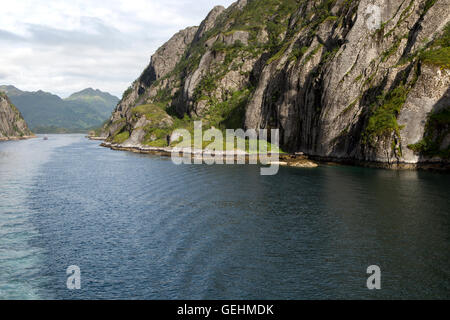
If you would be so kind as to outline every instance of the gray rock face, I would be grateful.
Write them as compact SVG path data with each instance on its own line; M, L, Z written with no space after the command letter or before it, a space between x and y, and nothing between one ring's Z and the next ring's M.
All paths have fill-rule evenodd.
M130 112L131 108L137 105L142 104L153 95L157 94L152 85L173 70L176 65L180 60L188 45L192 42L199 27L189 27L177 33L159 49L155 53L151 58L150 64L143 72L139 78L135 80L128 90L124 94L118 105L114 111L110 120L105 126L101 136L107 137L112 135L122 128L124 124L124 119L130 120Z
M425 1L377 1L364 0L354 2L354 13L347 13L348 20L340 24L331 21L322 23L313 38L305 38L308 27L296 36L282 58L264 67L253 97L247 107L245 127L252 128L277 127L281 130L282 142L289 150L305 152L312 155L336 158L351 158L368 161L417 163L420 157L406 147L417 142L423 137L427 114L438 109L438 100L442 108L450 106L448 94L450 70L424 64L413 58L408 62L400 63L402 58L412 57L442 30L449 21L450 7L444 1L438 2L424 14ZM377 97L394 89L400 85L408 88L406 100L398 115L399 133L385 132L372 145L364 141L365 129L370 118L370 109ZM296 63L285 59L292 51L295 44L309 48ZM273 105L268 101L276 89L281 93ZM334 47L326 60L327 47ZM336 12L342 10L338 4L334 7Z
M440 111L450 106L450 70L446 69L442 70L438 67L423 65L422 72L414 88L410 93L403 107L398 119L399 124L403 126L401 133L401 143L403 147L421 140L425 132L425 125L427 121L427 115L433 112ZM414 163L420 161L420 156L406 147L403 152L403 157L405 162ZM448 133L444 139L442 149L449 148L445 141L449 141L450 135Z
M185 51L187 46L192 42L193 38L196 34L198 29L197 27L190 27L179 32L175 35L167 42L161 47L157 50L155 54L151 57L150 70L150 81L158 80L166 75L173 70L176 65Z
M427 131L430 114L447 111L450 106L450 71L447 65L426 58L427 53L448 46L450 7L448 0L436 1L373 0L303 1L299 2L284 0L276 8L262 0L239 0L228 8L215 7L199 27L184 29L154 54L149 66L124 97L112 117L107 129L110 138L126 126L130 132L130 143L140 142L144 134L133 134L136 122L129 112L130 108L145 103L161 103L180 116L188 115L193 118L201 118L211 126L219 126L229 122L214 123L211 117L218 114L217 108L235 108L236 96L244 97L245 107L242 113L242 125L246 128L279 128L282 149L327 158L407 164L430 161L449 161L436 156L424 154L409 146L416 144L426 136L434 136ZM444 152L450 141L448 123L440 123L438 143ZM226 114L225 117L236 119L236 114Z
M24 138L33 136L33 133L29 129L22 116L15 106L11 104L8 98L4 93L0 93L0 140L7 140L11 139Z
M213 28L215 24L218 17L225 9L223 6L217 6L213 8L205 19L200 25L195 36L194 41L199 41L205 34L207 32Z

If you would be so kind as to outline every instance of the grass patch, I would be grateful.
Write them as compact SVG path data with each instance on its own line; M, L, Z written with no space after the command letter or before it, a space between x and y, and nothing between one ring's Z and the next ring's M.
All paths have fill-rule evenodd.
M309 48L310 47L304 46L300 48L295 46L291 52L289 59L292 61L296 61L302 58L305 53L306 53Z
M323 46L322 44L319 44L307 55L302 63L302 66L306 65L318 52Z
M122 96L122 100L124 100L130 95L132 91L132 87L131 86L127 88L124 92Z
M143 115L149 120L156 121L154 122L159 122L169 117L167 113L160 105L156 104L144 104L146 105L141 105L133 108L132 111L133 115L137 116L141 116Z
M288 48L291 43L292 42L286 42L278 52L269 59L268 60L266 63L268 65L275 61L279 60L284 54Z
M275 145L265 140L255 139L244 139L240 137L235 137L234 142L232 149L235 150L244 151L250 154L257 154L261 151L264 151L276 153L285 153L282 149ZM181 140L177 142L173 143L173 146L188 148L188 147L195 148L194 141L194 136L191 132L191 141L183 141L181 144ZM216 147L214 138L212 141L202 141L202 150L212 150ZM227 150L226 137L226 133L222 132L223 136L222 145L222 150L225 151Z
M441 36L434 40L431 45L429 50L424 51L421 55L421 59L423 63L439 66L443 69L450 69L450 23L447 23Z
M360 81L362 79L363 75L364 74L361 74L359 75L355 78L353 82L355 83Z
M382 57L381 60L382 62L386 62L389 58L397 52L400 45L402 39L407 38L407 36L403 36L403 37L398 38L390 48L382 53Z
M425 15L429 10L436 2L438 0L427 0L425 4L424 11L423 10L423 15Z
M409 90L404 85L400 85L385 96L379 97L382 102L380 106L376 107L376 105L372 106L373 110L369 118L367 126L363 134L363 143L373 145L376 137L381 137L386 136L394 132L399 136L401 128L397 122L397 118L404 103L405 103Z
M128 131L124 131L124 132L118 134L114 137L113 142L119 144L123 143L124 142L129 138L130 134Z
M444 47L446 48L441 48L424 52L422 56L422 62L426 64L435 65L440 67L444 69L450 69L450 47Z
M341 114L345 114L354 108L359 101L361 97L360 96L357 98L348 105L341 113Z
M232 94L230 98L220 103L212 104L206 113L205 118L210 126L214 126L223 129L233 129L242 128L244 121L245 113L245 109L252 91L251 89L243 89L245 90L236 91Z

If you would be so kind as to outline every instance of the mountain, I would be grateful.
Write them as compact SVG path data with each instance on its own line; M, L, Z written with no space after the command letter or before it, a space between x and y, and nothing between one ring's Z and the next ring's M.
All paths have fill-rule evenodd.
M361 163L374 163L389 167L415 167L431 162L450 163L450 8L444 1L428 0L409 1L393 0L388 3L380 0L239 0L226 9L220 6L214 8L199 27L191 27L177 33L153 55L149 65L124 94L103 131L107 141L129 146L153 145L164 146L171 131L179 127L192 128L192 121L202 119L205 127L228 128L279 128L281 146L285 151L302 152L316 158Z
M33 133L29 130L27 125L21 114L16 107L12 104L8 98L4 93L0 92L0 141L4 140L28 138L33 136Z
M112 109L116 106L119 101L117 97L105 92L103 92L97 89L88 88L78 92L74 93L64 100L67 101L84 103L88 105L99 114L101 115L104 120L105 120L110 116Z
M63 132L84 132L89 129L101 126L106 120L117 103L119 99L107 93L89 88L73 94L66 99L62 99L58 96L50 93L41 91L32 92L22 91L12 86L0 86L0 91L6 92L12 101L22 113L26 121L34 131L40 133Z

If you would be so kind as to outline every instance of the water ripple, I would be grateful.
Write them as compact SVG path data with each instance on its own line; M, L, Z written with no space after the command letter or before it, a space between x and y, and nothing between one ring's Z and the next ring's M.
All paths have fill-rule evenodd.
M449 298L450 276L447 268L450 262L450 201L447 195L449 181L445 175L422 172L397 172L359 168L323 166L317 169L281 168L278 175L270 177L259 176L259 166L173 165L169 158L113 151L75 135L51 136L47 144L37 140L0 144L0 177L3 189L0 207L0 298L115 299L119 298L172 299L217 299L388 298ZM367 265L382 265L384 286L382 291L374 292L364 289ZM82 273L82 290L67 291L65 269L72 264L80 266Z

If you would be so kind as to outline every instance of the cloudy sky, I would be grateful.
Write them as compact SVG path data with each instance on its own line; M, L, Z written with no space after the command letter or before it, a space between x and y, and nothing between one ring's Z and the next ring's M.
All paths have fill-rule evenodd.
M229 6L235 0L108 0L104 1L92 0L0 0L0 84L10 84L27 91L44 90L65 97L74 92L91 87L112 93L120 97L122 93L139 75L148 63L153 52L179 30L192 25L199 25L202 20L215 5Z

